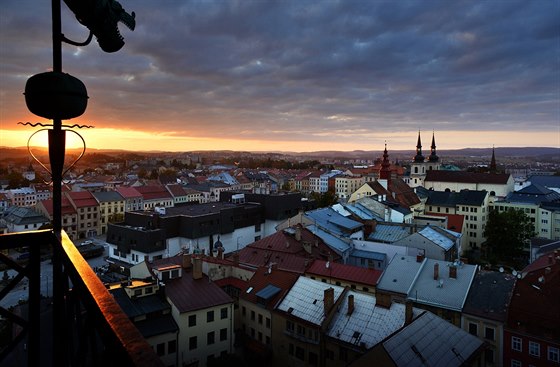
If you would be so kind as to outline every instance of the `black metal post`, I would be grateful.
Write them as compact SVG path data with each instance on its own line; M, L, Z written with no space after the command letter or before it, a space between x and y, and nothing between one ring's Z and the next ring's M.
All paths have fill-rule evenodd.
M65 318L64 284L61 249L60 246L52 246L53 278L53 315L54 319L53 336L53 366L64 366L68 365L65 350L65 342L67 336ZM53 129L48 131L49 135L49 158L51 167L53 190L53 229L56 237L61 241L62 221L62 212L61 208L62 194L62 173L64 164L65 146L65 133L62 129L62 122L60 118L53 119ZM62 41L61 18L61 0L52 0L52 27L53 49L53 72L62 72Z

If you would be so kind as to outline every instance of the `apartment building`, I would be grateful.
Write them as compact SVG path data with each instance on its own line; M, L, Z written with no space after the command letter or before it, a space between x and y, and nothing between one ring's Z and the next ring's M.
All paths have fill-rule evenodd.
M339 175L334 178L335 180L335 194L341 199L345 199L349 197L354 192L360 188L365 182L365 177L361 176L345 175Z
M65 197L67 198L77 214L77 237L80 239L95 236L101 233L100 222L100 210L98 202L91 192L87 191L73 191L64 193Z
M490 202L490 197L489 192L485 191L462 190L459 192L441 191L429 190L427 193L428 197L425 204L425 214L429 215L448 214L455 214L464 216L465 230L462 235L466 237L465 242L466 246L463 250L479 249L481 245L486 239L483 235L487 220Z

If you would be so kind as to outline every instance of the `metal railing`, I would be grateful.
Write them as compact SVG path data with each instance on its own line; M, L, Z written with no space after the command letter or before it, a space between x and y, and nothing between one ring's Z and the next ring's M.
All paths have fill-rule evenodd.
M15 326L9 341L4 342L0 350L0 365L13 364L35 366L163 366L162 362L148 343L122 310L72 242L63 231L60 241L50 229L37 231L0 235L0 250L8 250L23 247L29 247L29 258L26 265L20 264L4 254L0 253L0 262L17 273L12 279L5 281L4 288L0 290L0 302L23 281L27 278L28 302L21 307L11 308L0 307L0 315L4 321ZM41 266L41 250L45 251L50 249L54 258L58 257L62 265L61 269L53 268L53 300L46 309L41 304L42 297L40 288ZM23 354L23 358L14 363L14 354ZM52 348L45 348L45 344L50 344L52 338ZM23 308L28 311L19 314Z

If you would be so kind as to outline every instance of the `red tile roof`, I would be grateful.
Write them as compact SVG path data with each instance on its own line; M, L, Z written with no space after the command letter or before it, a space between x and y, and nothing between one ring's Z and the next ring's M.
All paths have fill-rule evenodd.
M329 254L333 256L334 261L340 261L340 256L333 252L321 239L305 228L301 228L301 241L297 241L295 236L284 231L280 231L273 234L251 244L239 251L239 262L255 266L267 266L270 264L277 264L279 269L293 271L302 274L312 259L321 259L328 260ZM308 253L303 246L304 242L309 244L311 253Z
M76 208L91 207L97 207L98 203L94 196L88 191L81 191L77 192L75 191L65 193L67 197L73 201Z
M211 307L227 304L233 302L233 299L221 289L218 285L213 282L209 282L208 277L203 274L202 278L197 280L193 279L191 271L183 269L183 275L181 278L169 280L165 283L165 292L170 301L173 303L180 313L189 312ZM150 264L151 267L169 265L182 265L182 255L168 258L156 260Z
M540 337L546 337L552 340L560 340L560 259L553 256L549 259L547 253L524 270L525 276L517 280L513 293L508 313L507 327L523 333Z
M257 303L257 293L269 285L275 286L281 290L271 298L270 298L266 304L266 309L273 309L277 302L284 297L284 295L288 292L299 277L299 274L293 272L281 270L277 268L270 268L270 272L268 267L259 267L256 271L252 278L247 282L246 286L240 293L240 298L253 303ZM247 291L252 288L252 289L248 294Z
M121 186L116 189L117 192L126 199L128 199L142 197L142 193L141 195L134 187L125 187Z
M166 186L167 190L171 193L172 196L177 197L184 196L187 194L186 193L182 186L177 184L170 184Z
M225 287L226 286L232 286L237 288L243 291L247 289L247 281L245 281L235 277L229 277L225 278L214 281L215 284L221 288Z
M476 183L495 184L506 184L511 176L508 174L498 174L474 172L460 171L429 170L426 175L425 182L437 181L442 182Z
M74 214L77 212L66 197L62 197L61 200L61 211L63 215L69 215ZM52 217L53 213L53 201L52 199L49 199L41 201L42 204L45 208L50 216Z
M364 268L351 265L329 262L329 268L326 267L326 261L320 260L315 260L307 270L306 274L335 278L345 281L376 286L379 279L382 273L380 270Z
M464 216L463 215L455 214L446 214L430 212L426 212L426 215L442 217L447 217L447 229L455 232L460 233L462 232L464 220Z
M147 186L139 186L135 188L142 196L146 200L168 199L172 199L171 195L164 186L152 185Z

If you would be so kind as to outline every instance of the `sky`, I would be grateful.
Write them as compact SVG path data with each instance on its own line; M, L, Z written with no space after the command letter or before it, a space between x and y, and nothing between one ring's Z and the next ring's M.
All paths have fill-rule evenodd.
M390 150L415 149L419 130L426 150L434 133L438 149L532 146L560 148L560 1L552 0L437 1L433 0L322 0L238 0L198 1L176 0L120 0L123 9L136 15L136 30L119 25L126 45L116 53L103 53L95 39L85 47L63 44L63 71L83 80L89 95L87 110L82 116L62 123L92 125L96 128L79 130L89 148L109 149L184 151L221 149L251 151L382 150L385 142ZM52 69L52 42L50 0L3 0L0 23L0 146L24 146L36 128L16 124L20 122L50 122L27 111L23 93L28 77ZM89 32L62 3L62 31L68 39L84 41ZM39 133L30 142L42 143Z

